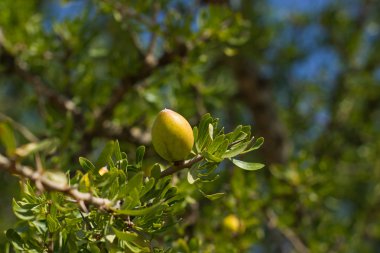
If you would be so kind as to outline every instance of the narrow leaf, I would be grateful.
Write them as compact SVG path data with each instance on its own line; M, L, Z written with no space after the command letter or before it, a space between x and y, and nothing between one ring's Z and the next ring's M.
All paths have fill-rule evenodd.
M3 123L1 123L0 126L0 141L2 142L5 147L7 155L12 155L14 151L16 148L16 142L14 134L12 130L7 124Z
M81 166L86 172L90 171L94 172L95 170L95 166L87 159L83 157L79 157L79 162Z
M253 139L250 139L252 140L246 142L235 144L237 145L232 146L230 150L226 151L225 154L222 155L223 158L229 158L234 157L243 153L249 145Z
M196 171L194 170L189 169L187 175L187 179L189 183L189 184L193 184L199 180L199 178L196 178Z
M211 139L212 141L213 139L214 128L212 124L210 123L208 126L208 130L209 136Z
M135 216L139 216L146 215L152 212L153 212L161 206L164 205L161 203L157 203L151 206L139 209L130 209L116 210L116 213L126 215Z
M253 146L241 153L244 154L250 152L254 150L256 150L260 148L263 144L264 143L264 139L265 138L262 137L258 138L255 142Z
M259 163L255 163L245 162L240 160L234 159L232 159L232 163L234 164L238 167L242 169L251 171L256 170L258 170L264 167L266 165Z
M204 193L201 189L197 189L202 193L202 195L212 201L216 200L224 196L225 193L221 193L209 194Z
M114 154L117 161L118 161L122 160L122 156L119 143L117 139L114 143Z
M145 146L139 146L136 151L136 166L137 168L141 168L144 155L145 151Z
M136 174L128 181L126 188L126 190L127 194L135 189L137 189L138 192L140 192L142 187L143 181L143 172L140 172Z
M47 224L49 232L55 232L59 230L60 226L59 222L56 218L49 214L47 216Z
M15 154L20 157L25 157L31 154L44 150L49 150L47 151L52 152L55 150L59 143L58 139L47 139L40 142L35 142L29 143L17 148L15 151Z
M115 233L116 237L120 240L124 241L131 242L135 241L138 237L138 235L136 233L132 232L125 231L125 232L119 230L115 228L113 228L113 230Z

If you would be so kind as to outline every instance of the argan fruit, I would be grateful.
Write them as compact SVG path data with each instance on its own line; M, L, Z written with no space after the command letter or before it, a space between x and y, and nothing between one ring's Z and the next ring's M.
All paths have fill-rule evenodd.
M181 115L169 109L163 109L158 115L153 124L152 131L152 140L153 146L157 153L163 158L168 161L173 162L181 161L185 160L190 153L192 149L194 142L194 138L192 129L188 121Z
M232 214L230 214L223 219L223 227L234 234L243 233L245 229L245 227L243 223L236 215Z

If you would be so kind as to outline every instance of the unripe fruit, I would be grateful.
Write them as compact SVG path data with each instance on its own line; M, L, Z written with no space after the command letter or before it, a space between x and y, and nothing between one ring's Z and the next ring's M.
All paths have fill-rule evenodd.
M168 161L172 162L185 160L191 151L194 143L194 138L192 129L188 121L181 115L173 111L168 109L163 109L158 115L154 122L152 129L152 140L153 146L157 153L163 158Z
M230 214L223 219L223 225L225 229L233 233L234 234L243 233L245 229L245 227L242 221L236 216L232 214Z

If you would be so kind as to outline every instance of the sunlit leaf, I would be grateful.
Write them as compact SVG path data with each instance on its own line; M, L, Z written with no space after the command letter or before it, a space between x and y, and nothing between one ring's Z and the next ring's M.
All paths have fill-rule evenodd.
M232 159L233 164L234 164L238 167L242 169L251 171L256 170L258 170L264 167L266 165L259 163L255 163L245 162L240 160L234 159Z

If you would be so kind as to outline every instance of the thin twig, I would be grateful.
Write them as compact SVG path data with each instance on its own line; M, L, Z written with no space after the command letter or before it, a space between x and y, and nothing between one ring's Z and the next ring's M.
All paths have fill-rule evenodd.
M196 163L201 161L204 158L200 155L197 155L191 159L186 161L183 163L178 165L174 165L165 170L161 172L160 178L162 178L173 174L179 172L179 171L184 169L189 168Z
M104 122L108 119L112 117L114 109L123 101L124 97L131 89L135 87L139 84L144 80L152 75L155 71L168 65L173 62L175 58L180 57L184 57L187 53L187 49L186 45L179 45L175 51L165 52L160 58L156 66L153 67L145 63L142 68L133 75L128 75L122 78L118 86L111 92L112 96L108 102L96 113L94 123L94 128L90 129L84 136L83 139L88 139L88 135L89 136L93 135L100 130L103 130L104 126Z
M91 193L87 193L81 192L74 188L66 184L58 183L44 176L43 172L37 171L27 166L21 165L17 163L12 161L6 157L0 154L0 168L9 172L19 175L23 178L27 178L35 182L39 182L43 187L46 190L62 192L74 198L78 203L82 201L82 202L94 205L99 207L103 209L112 209L112 201L108 199L93 196Z
M28 141L33 142L38 142L39 139L27 128L21 124L13 120L13 119L6 115L0 112L0 121L5 121L22 134Z
M309 253L310 251L307 247L297 235L294 231L289 228L285 227L281 227L281 229L278 225L278 219L277 215L272 211L274 210L270 210L268 211L267 212L267 216L269 220L269 224L271 228L275 228L279 230L284 237L291 243L296 251L296 252L303 253Z
M154 66L157 64L157 60L154 54L154 51L156 47L158 36L158 32L153 29L152 28L151 35L152 37L150 38L149 45L148 45L145 57L145 63L153 67ZM154 25L158 25L158 21L157 20L160 7L159 3L155 3L153 9L154 7L154 14L152 19L154 23Z
M36 184L40 185L40 190L44 190L61 192L75 199L76 201L84 211L88 211L85 204L95 205L102 209L110 211L114 210L114 206L112 201L108 199L93 196L91 193L83 192L78 191L77 189L66 184L57 182L50 179L44 175L44 171L36 170L30 167L22 165L0 154L0 169L4 170L10 173L19 175L22 178L26 178L31 180ZM161 172L160 178L171 175L185 168L189 168L196 163L202 160L204 158L199 155L179 165L174 165L165 170Z
M65 111L73 113L76 117L80 115L80 111L72 100L69 99L64 96L48 86L39 76L32 73L26 67L19 63L16 57L4 46L5 42L6 41L0 27L0 58L7 59L3 63L7 70L12 71L31 85L39 97L48 99L54 106Z

